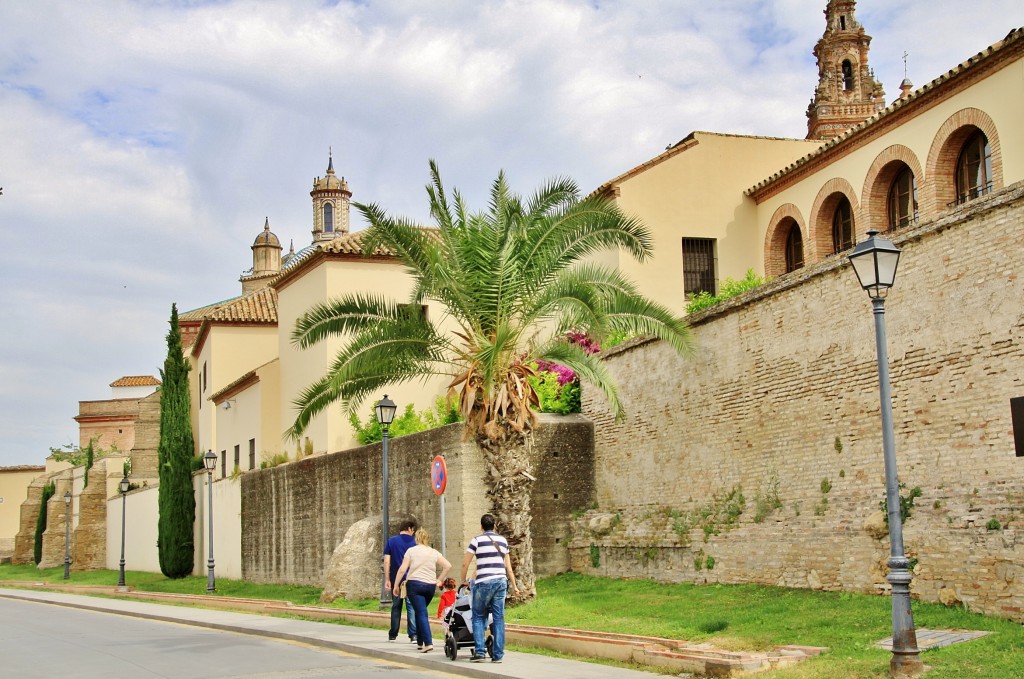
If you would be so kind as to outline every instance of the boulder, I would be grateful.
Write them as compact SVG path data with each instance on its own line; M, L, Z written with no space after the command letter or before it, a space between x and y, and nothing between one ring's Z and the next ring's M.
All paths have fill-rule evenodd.
M876 511L867 517L863 524L863 530L874 539L880 540L888 536L888 526L886 522L886 514L881 511Z
M946 606L957 606L961 604L961 602L954 589L948 587L944 587L939 590L938 597L940 603Z
M380 595L381 581L382 547L381 540L381 521L379 517L362 519L349 527L342 541L333 552L328 568L321 601L329 604L337 598L354 599L374 598Z

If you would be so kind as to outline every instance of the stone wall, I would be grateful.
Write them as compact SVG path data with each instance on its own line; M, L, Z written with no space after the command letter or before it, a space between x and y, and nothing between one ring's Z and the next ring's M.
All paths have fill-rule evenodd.
M832 257L691 318L698 351L692 359L680 360L663 342L639 341L607 353L607 365L618 381L628 417L617 423L591 389L585 391L584 413L594 418L597 509L577 522L571 551L573 569L615 576L647 576L676 581L752 582L821 589L883 593L888 540L877 524L885 488L873 323L870 301L843 257ZM1019 184L939 218L891 235L904 254L886 308L899 477L909 488L922 488L904 532L908 556L918 559L911 591L925 600L962 601L974 610L1024 620L1024 459L1015 458L1008 400L1024 393L1024 187ZM698 527L700 510L722 509L724 495L741 487L746 507L734 526L722 515Z
M379 516L381 505L381 445L375 444L337 453L308 458L270 469L242 474L242 561L244 579L260 582L281 582L321 585L333 552L350 525L368 516ZM410 513L434 536L434 546L441 550L440 504L429 483L430 464L435 455L444 455L449 474L446 495L446 557L458 568L468 539L479 532L479 516L488 510L484 493L482 456L476 445L462 440L462 425L449 426L389 441L389 515L392 522ZM567 569L568 518L574 510L588 506L593 500L592 424L582 417L544 417L536 435L538 461L533 495L536 568L540 575Z
M132 460L132 475L133 481L158 478L158 454L160 430L160 390L143 398L138 401L138 415L135 422L134 445L129 453Z
M107 504L111 489L109 480L122 478L124 458L119 457L97 459L89 472L89 484L81 491L76 499L78 504L78 520L73 529L73 545L72 560L76 570L90 570L107 568Z
M75 548L75 498L69 505L64 503L64 493L73 491L73 477L68 469L55 478L56 493L48 500L46 517L47 525L42 537L42 560L38 563L39 568L50 568L63 565L66 545L69 555L73 555Z
M67 473L59 471L41 475L32 480L27 489L27 499L21 504L19 529L14 540L14 551L12 557L12 564L30 564L34 562L34 535L40 509L43 487L63 476L71 477Z

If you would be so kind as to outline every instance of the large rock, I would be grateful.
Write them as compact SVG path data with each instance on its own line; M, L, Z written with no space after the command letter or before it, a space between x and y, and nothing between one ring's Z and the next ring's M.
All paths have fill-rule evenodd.
M382 554L381 533L381 518L366 518L351 524L342 541L333 552L328 568L321 601L329 604L337 598L354 599L362 599L376 597L380 595Z
M888 536L889 532L885 513L880 510L869 515L865 520L863 524L863 530L874 539L880 540Z

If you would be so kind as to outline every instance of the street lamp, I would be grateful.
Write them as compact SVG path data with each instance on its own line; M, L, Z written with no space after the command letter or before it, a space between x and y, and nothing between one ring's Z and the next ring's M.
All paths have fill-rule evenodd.
M121 553L119 565L119 574L118 589L126 589L125 574L125 538L126 504L126 495L130 486L130 482L125 474L119 484L119 488L122 498L122 520L121 543Z
M211 449L204 455L203 460L208 477L208 506L207 510L209 523L208 562L207 560L208 573L207 592L215 592L214 551L213 526L214 526L213 515L213 501L212 490L213 472L217 463L217 456Z
M872 301L874 316L879 385L890 551L888 580L891 585L893 639L890 672L897 676L913 676L923 672L923 664L920 660L910 601L910 585L912 577L904 551L894 437L891 393L886 340L884 305L887 292L893 285L901 251L889 240L878 237L878 230L869 230L865 241L859 243L848 257L861 285L868 293Z
M389 526L389 515L388 496L389 492L388 475L388 446L389 440L388 433L389 427L393 420L398 406L385 395L375 406L375 411L377 419L382 428L382 549L387 545ZM388 606L391 601L391 594L387 589L386 585L388 574L384 572L382 563L382 570L380 604L382 610Z
M70 519L72 495L70 491L66 491L63 497L65 505L66 528L65 541L64 574L62 579L68 580L70 576L69 534L70 530Z

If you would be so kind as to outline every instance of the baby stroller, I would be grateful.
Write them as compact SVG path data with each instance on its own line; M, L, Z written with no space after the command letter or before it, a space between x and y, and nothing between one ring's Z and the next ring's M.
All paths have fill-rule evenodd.
M459 648L473 648L475 644L472 627L472 598L469 587L464 584L459 588L454 605L447 608L443 614L442 622L445 628L445 641L444 648L446 657L451 660L456 660ZM492 617L488 615L487 624L488 629L485 644L487 655L493 658L493 640L491 634Z

